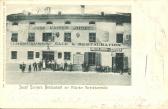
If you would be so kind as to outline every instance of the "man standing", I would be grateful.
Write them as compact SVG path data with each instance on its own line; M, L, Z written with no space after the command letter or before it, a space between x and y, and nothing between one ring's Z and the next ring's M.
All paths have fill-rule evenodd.
M23 61L22 68L22 72L24 72L26 67L26 63L25 65Z

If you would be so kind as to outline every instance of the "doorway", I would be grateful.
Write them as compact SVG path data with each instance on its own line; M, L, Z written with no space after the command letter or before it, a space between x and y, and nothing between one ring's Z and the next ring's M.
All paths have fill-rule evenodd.
M123 68L124 64L123 60L124 58L124 54L122 53L116 53L116 61L115 59L116 67L116 71L118 72L122 71L120 72L123 72Z
M42 54L42 59L45 60L51 60L49 61L54 60L54 51L43 51Z

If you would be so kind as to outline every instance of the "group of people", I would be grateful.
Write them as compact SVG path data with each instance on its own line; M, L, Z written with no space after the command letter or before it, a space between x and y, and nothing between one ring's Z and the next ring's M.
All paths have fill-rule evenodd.
M59 70L66 71L72 71L73 67L72 69L73 65L70 63L69 65L66 61L64 64L57 64L57 62L53 60L43 60L41 61L32 63L34 64L29 64L27 65L23 62L24 63L20 64L20 68L22 72L25 72L26 66L28 66L28 72L30 72L35 71L33 72L37 71L46 70L46 69L55 71Z

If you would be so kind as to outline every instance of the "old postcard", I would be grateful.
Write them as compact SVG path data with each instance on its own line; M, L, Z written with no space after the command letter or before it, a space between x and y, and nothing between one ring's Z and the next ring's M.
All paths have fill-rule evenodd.
M6 1L1 1L1 31L2 59L1 80L2 82L1 87L2 93L0 93L2 99L0 104L1 108L86 108L103 109L135 108L140 109L144 108L155 109L166 109L168 101L167 88L168 79L167 64L168 60L167 35L167 20L168 16L166 14L168 11L166 3L168 3L166 0L162 0L163 2L151 0L152 1L132 1L107 1L103 2L99 1L74 1L74 3L65 0L65 2L53 1L30 1L26 0L22 1L19 0L15 1L8 0ZM165 12L161 13L163 8Z

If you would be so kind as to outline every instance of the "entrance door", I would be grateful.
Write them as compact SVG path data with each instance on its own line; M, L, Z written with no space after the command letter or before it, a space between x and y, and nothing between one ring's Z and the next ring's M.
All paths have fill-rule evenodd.
M124 54L122 53L116 53L116 70L119 71L123 71L123 63L124 65L123 60Z
M43 51L42 54L42 58L45 60L54 60L54 51Z

